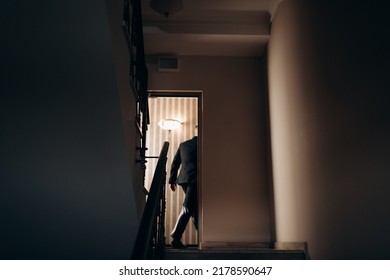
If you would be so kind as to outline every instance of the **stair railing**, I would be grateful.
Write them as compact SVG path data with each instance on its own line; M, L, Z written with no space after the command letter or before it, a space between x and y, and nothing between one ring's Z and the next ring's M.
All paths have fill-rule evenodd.
M141 0L123 0L124 2L122 25L126 41L127 41L130 58L129 65L129 82L135 95L136 101L136 123L141 137L139 145L137 148L140 157L137 161L144 170L146 167L146 137L148 126L150 122L148 99L148 73L145 61L143 29L142 19Z
M167 155L169 146L169 142L164 142L157 164L151 185L146 203L138 231L132 255L132 259L161 259L164 257L165 245L165 217L166 201L165 194L166 172Z

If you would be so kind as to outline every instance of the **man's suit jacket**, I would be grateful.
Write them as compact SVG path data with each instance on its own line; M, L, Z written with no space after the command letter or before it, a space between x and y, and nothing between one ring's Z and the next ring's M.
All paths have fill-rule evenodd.
M170 175L169 180L169 184L180 184L197 183L197 170L198 166L197 161L197 136L180 144L172 162ZM177 177L178 171L180 166L181 166L179 175Z

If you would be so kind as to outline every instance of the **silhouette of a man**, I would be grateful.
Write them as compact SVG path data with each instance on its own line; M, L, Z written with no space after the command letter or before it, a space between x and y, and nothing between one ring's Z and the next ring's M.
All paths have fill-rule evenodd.
M176 153L172 162L169 180L170 187L172 191L176 191L177 185L180 185L185 193L185 197L182 208L181 213L180 213L175 226L171 234L172 238L172 247L177 248L185 248L181 240L183 234L190 218L192 217L196 229L198 229L198 220L197 197L197 172L198 168L197 159L197 146L198 144L197 139L197 125L195 131L195 136L191 139L181 143ZM179 167L181 169L178 176Z

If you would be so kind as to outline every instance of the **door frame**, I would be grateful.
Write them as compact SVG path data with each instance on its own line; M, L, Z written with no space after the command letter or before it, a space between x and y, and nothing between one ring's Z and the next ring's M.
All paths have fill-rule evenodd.
M198 229L197 233L198 237L198 249L202 243L203 239L203 207L202 203L203 173L203 111L203 90L148 90L148 97L171 97L175 98L188 97L194 97L198 99L197 105L198 115Z

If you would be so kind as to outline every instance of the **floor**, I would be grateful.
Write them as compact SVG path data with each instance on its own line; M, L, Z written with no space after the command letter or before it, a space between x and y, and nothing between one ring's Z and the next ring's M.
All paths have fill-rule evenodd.
M290 246L270 246L267 248L242 248L238 247L232 248L224 247L226 248L206 248L200 249L196 246L190 246L184 249L178 249L167 246L165 252L165 259L170 260L303 260L308 259L307 253L304 247Z

